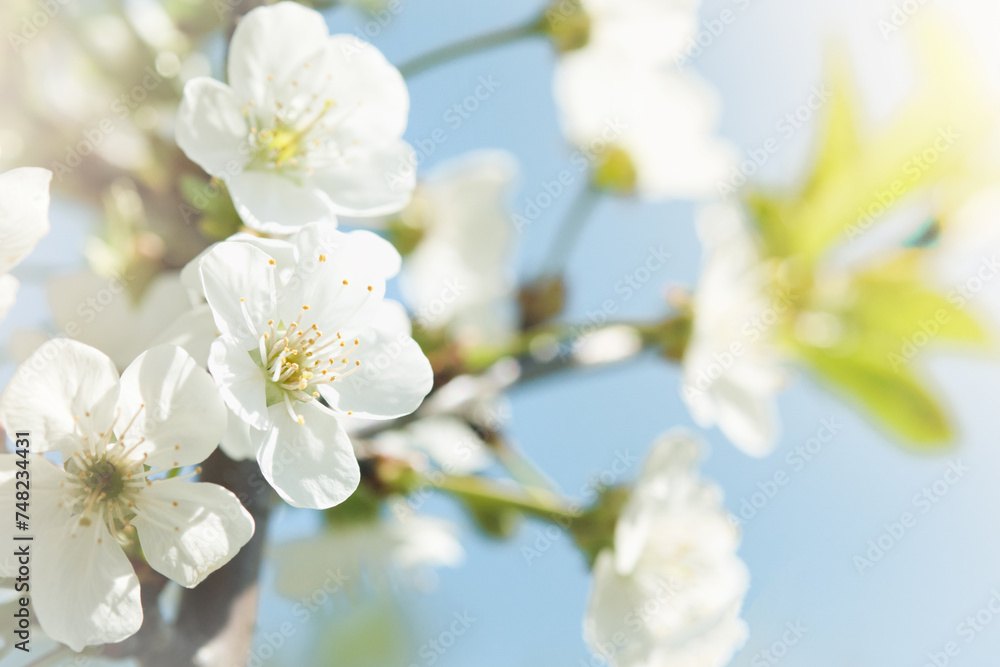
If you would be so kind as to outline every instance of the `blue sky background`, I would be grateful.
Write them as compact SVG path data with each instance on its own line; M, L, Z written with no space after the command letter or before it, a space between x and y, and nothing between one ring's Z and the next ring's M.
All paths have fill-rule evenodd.
M940 355L919 361L956 416L962 439L952 453L920 457L903 451L844 404L801 376L779 398L784 433L776 452L762 461L746 458L714 431L704 434L709 445L704 474L721 485L733 513L780 470L789 480L745 525L741 553L753 576L744 611L753 636L733 664L740 666L881 667L886 664L921 667L950 641L959 649L948 665L988 665L1000 651L1000 618L990 619L979 632L960 634L959 624L985 607L1000 583L1000 537L995 508L1000 507L997 399L1000 375L996 359ZM528 523L507 543L480 537L449 500L433 499L425 509L459 521L467 556L464 567L439 572L439 585L429 593L407 593L398 619L412 644L376 664L499 667L592 665L580 633L590 579L583 560L565 536L530 565L521 554L521 546L534 546L539 525ZM906 60L905 29L884 39L877 23L893 11L891 1L706 0L700 14L705 25L728 8L736 17L693 63L718 89L723 103L722 134L746 151L777 135L775 123L806 100L820 80L824 44L834 35L845 35L861 68L862 89L873 120L885 118L913 82ZM414 143L445 127L448 139L426 158L424 169L477 148L504 148L519 158L523 172L513 208L517 212L569 163L570 150L561 139L552 94L553 53L546 42L535 40L499 49L429 71L411 81L412 115L407 137ZM612 463L619 451L643 455L657 435L675 426L694 427L678 396L678 370L651 356L624 367L540 383L513 394L510 431L516 441L571 496ZM614 284L643 263L650 246L664 245L672 260L621 309L623 318L661 314L664 288L671 283L694 284L700 259L691 205L603 201L571 261L569 319L580 320L614 294ZM453 40L526 20L541 8L536 0L473 4L456 0L403 0L403 12L371 40L396 64ZM345 597L301 627L267 665L328 665L324 643L344 638L329 626L335 621L352 634L370 622L383 641L400 630L374 601ZM80 217L57 205L53 213L55 231L22 269L26 277L43 267L79 265ZM529 276L544 256L560 216L573 198L565 194L519 238L518 271ZM794 183L809 156L812 124L790 138L764 168L761 178L774 183ZM906 511L917 521L875 565L860 575L853 561ZM273 569L267 568L258 644L292 617L292 604L272 593ZM480 77L493 77L501 87L457 129L450 128L443 114L475 89ZM41 287L25 281L16 311L0 326L0 337L43 317ZM478 621L433 663L418 648L450 626L454 614L468 611ZM830 419L840 425L835 437L799 470L785 458ZM969 468L925 514L912 497L942 478L954 460ZM274 523L277 540L307 533L314 516L285 508ZM807 632L778 662L768 662L760 652L780 640L788 622L800 622ZM996 10L972 1L953 3L984 26L994 25ZM357 12L331 12L332 29L351 32L365 20ZM984 63L1000 73L998 54L983 50Z

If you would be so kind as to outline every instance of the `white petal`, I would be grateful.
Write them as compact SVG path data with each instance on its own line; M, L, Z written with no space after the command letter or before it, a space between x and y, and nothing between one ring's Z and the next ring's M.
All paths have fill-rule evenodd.
M189 158L210 174L226 179L241 172L250 158L249 129L233 89L218 81L205 77L197 77L187 82L184 89L182 102L178 111L176 135L177 144Z
M284 405L270 406L270 417L274 426L267 432L259 435L258 462L265 477L284 500L293 506L318 509L325 509L343 502L354 492L360 482L360 470L349 438L335 417L315 402L296 405L296 409L303 418L303 425L289 415Z
M15 509L16 493L24 490L24 484L28 484L30 494L28 515L38 522L32 524L33 528L49 526L69 518L59 506L62 492L60 485L65 483L69 478L69 474L39 454L29 454L25 459L19 455L2 453L0 457L0 500L13 510ZM13 549L0 550L0 577L15 577L20 564ZM15 544L14 538L17 533L12 516L12 521L0 524L0 538L6 544ZM21 481L21 487L16 486L17 481ZM35 449L33 440L31 450Z
M328 224L321 223L304 226L291 240L295 247L299 265L292 275L303 281L309 281L313 272L330 269L346 278L361 281L372 279L388 280L398 274L401 264L401 256L392 244L373 232L360 230L345 233ZM324 255L327 266L318 266L319 255Z
M143 619L138 580L131 565L120 546L110 534L102 521L93 521L89 527L80 526L74 517L52 518L45 530L38 533L34 545L32 580L32 600L39 624L47 635L79 652L86 646L118 642L137 632Z
M121 392L118 404L120 415L115 430L123 446L128 447L142 439L138 452L147 454L146 464L156 467L168 468L191 465L204 461L216 447L226 430L227 411L215 382L191 356L179 346L161 345L144 352L126 369L121 378Z
M328 41L322 66L329 78L323 92L328 99L336 100L339 107L360 108L340 122L336 128L337 133L358 141L364 146L400 139L406 129L409 111L409 94L403 77L376 47L352 35L339 34L331 37Z
M409 414L416 410L433 385L433 373L429 362L418 345L409 335L409 321L401 305L392 301L384 301L371 326L361 332L352 334L361 343L353 358L361 362L358 370L347 377L323 386L321 391L333 409L339 412L353 412L355 416L379 419L393 418Z
M583 5L591 21L588 45L597 48L611 48L620 50L633 60L644 65L668 65L682 56L685 46L689 49L695 45L693 39L698 25L697 0L666 1L660 0L585 0Z
M19 283L14 277L7 274L0 274L0 320L4 319L9 311L16 302L16 295L19 287Z
M368 217L397 212L403 209L410 201L416 182L417 155L410 145L401 140L394 143L376 147L362 146L345 149L344 158L316 171L311 180L327 195L336 214Z
M214 341L219 335L210 306L204 304L190 310L176 319L172 324L168 326L152 341L151 345L174 345L182 348L189 353L199 365L207 368L208 359L211 346Z
M221 333L248 345L248 349L256 346L268 320L276 318L276 277L272 258L259 249L249 244L224 242L219 244L206 255L200 265L202 280L206 298L213 311L218 328Z
M207 483L193 483L181 480L160 480L143 489L136 503L137 515L133 521L146 557L150 565L159 572L188 588L195 586L211 573L223 566L249 541L254 532L254 520L233 493L221 486Z
M107 431L112 422L119 388L118 370L109 358L93 348L68 339L54 339L42 345L17 371L0 398L0 422L8 432L30 431L35 451L59 451L69 454L79 451L88 438Z
M711 390L718 410L717 422L720 428L730 441L749 455L759 457L767 456L777 443L780 422L775 405L769 393L759 385L743 385L734 378L724 376L715 382Z
M272 6L256 8L245 15L238 23L229 47L228 80L238 92L242 103L253 101L260 103L266 99L268 86L284 86L296 72L301 72L305 63L323 51L329 39L329 31L321 14L293 2L281 2Z
M433 212L427 233L446 242L467 256L468 263L473 265L485 263L491 266L505 262L509 259L510 243L514 231L510 216L509 205L518 171L517 161L510 153L498 150L479 150L464 155L437 166L420 185L420 191L428 200Z
M228 411L228 418L227 429L219 445L221 450L231 459L236 461L256 459L256 448L251 437L251 431L252 427L232 411Z
M295 247L284 239L263 237L243 232L239 232L226 239L226 243L237 242L247 243L264 251L267 255L276 260L276 265L279 275L284 271L290 270L295 261ZM180 271L180 281L192 294L195 306L199 304L205 299L200 270L200 265L205 256L219 244L216 243L203 250Z
M315 323L324 335L346 334L346 330L353 326L359 328L370 321L377 311L385 290L385 280L398 266L398 253L370 232L362 231L344 233L326 224L314 224L304 228L295 238L299 253L298 263L288 281L283 287L279 301L279 314L286 323L298 320L303 306L310 306L301 321L302 327L307 328Z
M266 381L263 369L254 361L246 350L231 338L220 337L212 344L208 367L218 385L227 406L244 421L258 429L266 429L270 427L266 402Z
M663 436L657 441L644 464L639 478L615 525L614 538L614 559L616 570L624 576L633 571L648 543L654 523L670 504L672 499L688 491L696 484L695 467L700 455L700 444L689 432L678 429Z
M314 222L336 222L336 210L325 194L308 179L300 183L277 170L248 170L230 179L228 185L235 206L240 216L249 227L271 234L284 234L293 232L302 226Z
M50 198L49 189L52 173L46 169L26 167L11 170L0 175L0 273L6 272L21 261L49 231L48 211Z

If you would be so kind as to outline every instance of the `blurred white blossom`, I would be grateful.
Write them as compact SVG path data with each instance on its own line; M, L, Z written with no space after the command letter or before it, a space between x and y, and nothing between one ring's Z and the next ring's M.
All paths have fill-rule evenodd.
M419 470L426 470L431 464L451 474L470 475L483 471L495 462L487 445L477 433L464 420L449 416L434 416L421 419L403 428L381 433L373 439L373 451L377 453L407 460Z
M697 10L701 0L581 0L582 8L588 18L588 33L587 46L591 48L617 50L639 63L656 66L669 64L681 54L694 35L698 24Z
M563 128L568 138L597 168L596 179L601 186L621 194L635 194L648 199L677 198L703 198L713 195L732 165L734 154L730 146L714 135L718 114L718 104L714 91L693 76L679 71L642 66L617 50L586 47L560 57L555 76L555 90Z
M419 244L404 260L401 285L404 299L422 326L429 329L446 328L461 342L468 345L503 344L515 333L517 322L511 261L512 229L509 206L517 170L516 162L510 154L500 151L479 151L454 160L436 168L418 187L415 197L403 219L414 219L422 235Z
M691 337L684 355L682 396L696 422L703 427L717 425L731 442L748 454L762 456L770 452L776 442L780 426L773 397L783 384L784 375L778 363L774 341L778 333L771 328L784 304L767 298L767 277L754 240L739 209L733 205L716 204L705 208L698 219L698 232L705 250L702 271L693 304L694 319Z
M599 553L594 569L594 580L583 633L592 650L617 667L657 667L661 665L700 667L723 667L747 638L747 629L739 614L748 583L748 571L737 555L738 532L721 507L721 491L698 477L699 444L689 434L677 432L665 436L655 445L616 525L613 548Z
M119 370L123 370L169 326L190 309L187 293L176 274L165 273L157 276L137 300L131 293L128 276L104 277L89 270L51 278L45 287L54 327L58 335L68 337L95 348L109 356ZM43 342L51 337L43 331L17 331L12 344L19 359L24 360Z
M14 302L18 286L17 280L9 275L9 271L23 260L49 231L49 189L52 173L46 169L27 167L10 170L0 175L0 320L4 317Z

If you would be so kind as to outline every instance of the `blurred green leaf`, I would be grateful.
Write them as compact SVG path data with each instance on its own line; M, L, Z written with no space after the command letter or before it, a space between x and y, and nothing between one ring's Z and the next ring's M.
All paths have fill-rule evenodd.
M907 253L896 260L858 275L854 280L858 295L849 314L858 328L887 336L911 339L920 331L931 341L937 340L982 345L991 341L988 332L973 315L949 301L946 296L935 291L919 282L915 253Z
M937 401L930 395L906 367L893 369L886 360L873 359L870 355L839 356L820 348L809 347L802 350L804 361L826 381L846 394L851 399L857 402L882 426L921 449L930 450L943 449L954 436L949 420Z
M747 198L771 257L786 257L797 253L814 265L835 242L856 237L887 217L887 212L921 188L969 178L966 166L992 118L974 76L969 76L972 61L959 39L941 26L923 26L917 31L918 51L925 64L918 93L882 132L863 139L858 128L859 106L849 70L842 59L833 59L828 78L825 107L818 157L802 191L794 197L783 198L754 193Z

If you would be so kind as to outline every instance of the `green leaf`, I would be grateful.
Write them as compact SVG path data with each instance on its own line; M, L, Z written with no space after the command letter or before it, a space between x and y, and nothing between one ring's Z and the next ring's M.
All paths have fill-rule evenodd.
M855 277L857 295L849 312L855 327L870 333L862 338L870 338L873 331L883 335L911 341L921 333L927 338L927 344L939 341L948 341L983 346L991 341L987 331L971 313L949 301L947 297L918 282L912 254L908 253L906 257Z
M804 360L821 378L846 395L848 399L858 403L878 424L922 450L933 451L944 449L954 436L949 420L937 401L926 390L905 366L894 370L886 363L881 363L867 355L839 356L819 348L808 347L800 350Z
M846 54L838 53L830 58L827 75L830 98L825 119L825 124L821 130L821 142L815 167L805 189L807 194L822 188L828 176L851 166L862 153L862 143L857 121L859 103Z
M918 52L925 64L917 93L882 131L865 138L858 129L859 106L850 74L842 60L833 60L828 77L829 92L816 162L800 194L785 198L752 195L749 201L771 256L782 257L799 254L810 264L816 264L834 243L863 235L916 191L943 184L961 192L971 179L970 158L982 149L976 138L984 136L991 118L977 82L966 73L975 67L959 39L939 26L915 31L919 36Z

